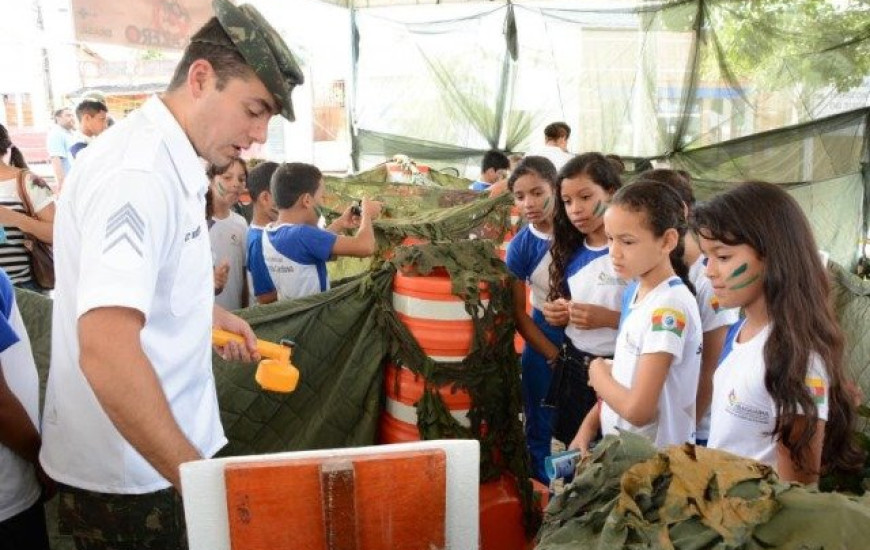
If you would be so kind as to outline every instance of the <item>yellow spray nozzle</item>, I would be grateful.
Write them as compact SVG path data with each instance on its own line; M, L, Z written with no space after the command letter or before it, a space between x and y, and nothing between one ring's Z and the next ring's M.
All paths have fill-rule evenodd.
M299 371L291 362L292 350L292 343L284 341L280 344L257 339L257 351L264 359L259 362L255 377L256 382L265 390L286 393L294 391L298 385ZM245 339L237 334L219 329L212 329L212 343L217 346L224 346L231 341L243 344Z

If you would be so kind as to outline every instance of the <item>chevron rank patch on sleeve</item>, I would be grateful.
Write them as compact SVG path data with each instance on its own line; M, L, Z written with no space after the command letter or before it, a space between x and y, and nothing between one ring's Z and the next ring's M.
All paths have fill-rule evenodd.
M137 256L139 260L143 258L144 241L146 226L145 222L139 213L128 201L116 211L108 217L104 238L103 256L110 255Z

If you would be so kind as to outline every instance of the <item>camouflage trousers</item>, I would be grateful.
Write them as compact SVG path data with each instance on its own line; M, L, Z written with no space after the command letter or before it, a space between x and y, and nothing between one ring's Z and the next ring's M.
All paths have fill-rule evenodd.
M182 500L177 491L172 488L141 495L111 494L92 492L59 484L59 530L61 534L71 535L78 550L188 550Z

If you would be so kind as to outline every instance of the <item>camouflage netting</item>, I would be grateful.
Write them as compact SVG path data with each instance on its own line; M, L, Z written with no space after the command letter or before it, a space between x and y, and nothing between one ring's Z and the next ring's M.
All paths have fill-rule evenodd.
M481 480L489 480L507 470L516 476L527 514L527 526L535 527L528 463L519 420L519 370L512 346L513 325L503 263L494 259L495 247L509 230L510 197L478 198L467 204L423 213L406 220L382 220L376 224L380 255L365 272L327 292L302 299L249 308L240 312L261 338L275 342L287 338L297 342L293 361L302 374L297 391L287 395L264 392L255 384L252 365L228 364L215 357L214 369L222 418L230 442L223 453L233 455L368 445L376 442L378 421L384 404L383 367L388 360L395 360L424 377L428 388L446 384L468 391L474 400L469 416L471 428L464 428L451 417L438 393L430 390L418 405L418 426L424 438L473 436L481 441ZM391 304L391 281L396 269L413 269L422 274L441 268L451 275L454 292L463 297L475 321L475 342L469 356L459 366L429 361L397 318ZM870 348L866 337L870 332L870 285L831 262L830 267L838 316L847 336L848 368L868 396L870 393ZM51 303L45 297L18 289L17 298L28 329L43 385L47 375L50 345ZM484 308L477 290L480 281L489 284L490 300ZM398 246L408 236L432 242L428 245ZM466 239L472 234L486 238Z
M704 548L758 550L767 548L788 549L846 548L870 538L870 497L854 497L833 493L821 493L811 488L782 482L769 467L723 452L687 444L657 451L649 441L635 434L623 433L620 437L608 436L596 447L591 456L579 464L576 479L547 507L538 550L599 549L697 549Z

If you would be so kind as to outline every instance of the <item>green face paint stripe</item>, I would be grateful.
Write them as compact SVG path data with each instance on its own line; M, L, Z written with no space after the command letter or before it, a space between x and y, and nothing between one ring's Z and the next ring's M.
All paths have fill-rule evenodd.
M217 183L217 189L220 195L222 196L226 196L227 194L226 188L224 187L223 183L219 180L215 183Z
M748 268L748 264L744 263L733 271L731 275L727 279L730 280L735 278L745 273Z
M598 217L602 216L605 212L607 208L607 206L602 202L604 201L598 201L595 207L593 212L593 216Z
M543 210L545 210L546 211L550 205L552 197L547 197L543 206Z
M729 290L739 290L747 287L753 283L759 278L758 273L744 282L735 286L729 288Z

